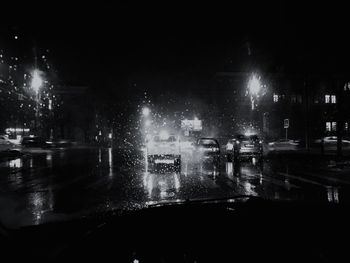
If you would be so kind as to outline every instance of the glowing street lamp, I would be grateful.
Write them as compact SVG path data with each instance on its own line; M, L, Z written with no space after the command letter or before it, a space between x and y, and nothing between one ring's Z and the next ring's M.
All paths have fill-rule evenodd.
M38 131L39 117L39 105L40 95L39 91L43 83L43 81L38 70L34 70L32 76L31 88L35 91L36 97L36 113L35 124L35 128L36 132Z
M249 91L251 95L258 95L259 91L260 93L261 87L261 85L259 77L258 79L254 74L251 79L249 81L248 85Z
M148 107L144 107L142 110L143 117L144 116L146 117L149 116L150 112L150 109Z
M42 85L43 81L38 70L34 70L32 80L31 86L32 88L35 92L37 95L39 92L39 90Z
M148 119L146 120L145 121L145 126L148 127L151 125L152 121Z
M260 78L259 78L255 75L253 75L250 79L248 83L248 91L250 95L252 111L253 110L255 109L255 97L257 98L262 88L261 81L260 83Z

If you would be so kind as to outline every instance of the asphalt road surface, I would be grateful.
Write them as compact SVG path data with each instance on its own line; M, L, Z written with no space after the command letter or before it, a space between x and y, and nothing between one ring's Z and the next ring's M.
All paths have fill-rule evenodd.
M148 171L141 153L135 154L113 150L109 148L86 148L84 149L60 149L46 150L36 149L28 150L26 154L20 158L0 163L0 222L9 227L38 224L55 220L63 220L98 212L115 209L136 209L146 207L151 204L176 200L219 198L240 195L252 195L270 199L323 201L328 202L345 202L350 199L350 184L349 171L344 170L330 169L318 159L312 160L296 157L285 157L278 155L272 158L267 157L260 163L250 160L234 164L226 162L223 156L220 167L215 167L212 163L205 164L194 162L191 156L184 156L180 173L166 167L155 172Z

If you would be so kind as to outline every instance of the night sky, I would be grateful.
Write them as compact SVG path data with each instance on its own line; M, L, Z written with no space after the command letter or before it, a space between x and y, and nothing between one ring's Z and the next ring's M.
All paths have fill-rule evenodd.
M151 85L152 79L162 78L177 79L182 78L183 83L196 79L203 80L219 71L234 70L232 71L259 70L265 72L277 72L283 70L289 72L348 72L349 45L346 40L348 23L344 22L342 14L326 6L319 9L285 5L259 6L253 7L248 5L243 7L233 7L230 11L192 12L188 10L185 16L175 10L163 12L134 12L133 8L124 13L121 8L114 12L105 12L109 7L95 13L73 12L58 23L8 27L1 30L2 34L17 32L24 37L29 46L36 46L42 49L50 49L51 57L62 82L77 85L87 85L98 91L107 91L114 90L135 80L146 89L152 89ZM102 15L102 19L97 18L97 14ZM182 89L188 89L185 84Z

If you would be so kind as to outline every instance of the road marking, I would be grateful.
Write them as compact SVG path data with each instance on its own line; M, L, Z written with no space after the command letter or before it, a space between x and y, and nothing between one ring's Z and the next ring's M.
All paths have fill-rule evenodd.
M291 175L292 174L282 173L281 172L277 174L294 179L304 182L315 185L325 187L331 187L326 185L325 185L315 181L303 178L299 176Z

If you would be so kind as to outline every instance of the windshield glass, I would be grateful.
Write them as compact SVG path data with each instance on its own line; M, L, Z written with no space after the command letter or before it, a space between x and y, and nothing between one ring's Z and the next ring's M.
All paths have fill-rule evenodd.
M154 35L136 29L123 31L125 23L101 23L94 18L94 25L49 26L44 19L35 26L0 26L0 223L7 226L23 226L83 217L90 214L119 209L123 211L146 209L151 205L171 201L225 198L240 195L247 195L272 200L286 200L312 202L343 203L350 199L350 48L341 35L329 37L323 27L319 33L312 29L284 22L284 16L273 23L283 25L283 30L274 30L270 26L259 28L260 20L248 25L254 18L247 9L245 19L229 25L229 29L220 31L222 25L213 27L213 34L208 32L209 28L198 22L198 32L202 27L203 35L197 33L197 27L187 35L176 34L170 30L161 30Z

